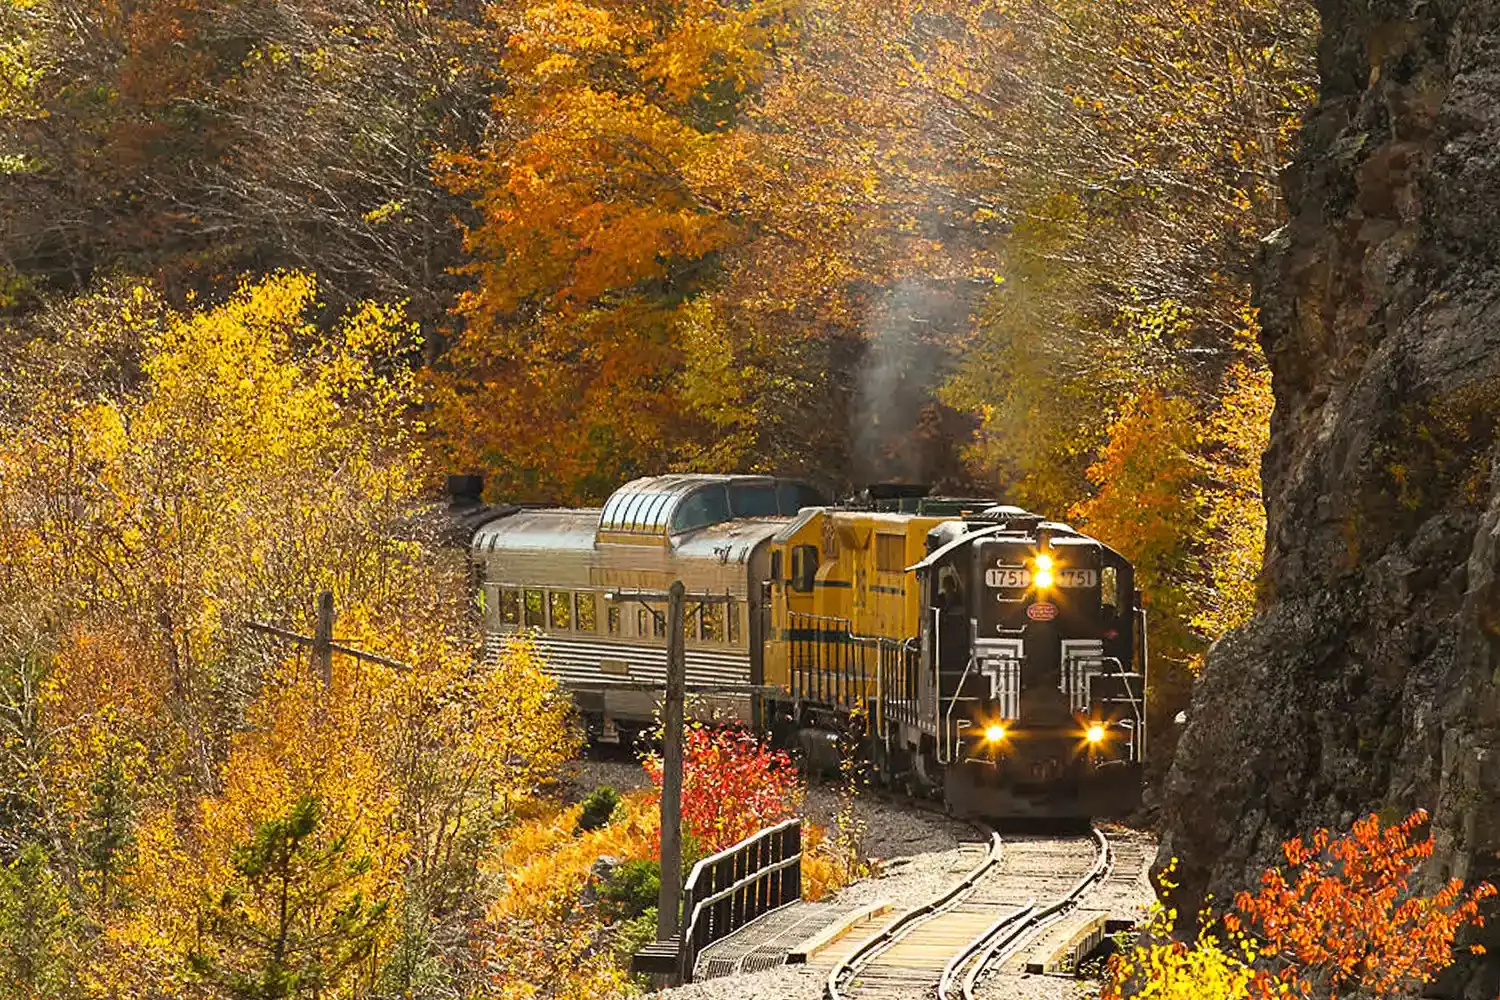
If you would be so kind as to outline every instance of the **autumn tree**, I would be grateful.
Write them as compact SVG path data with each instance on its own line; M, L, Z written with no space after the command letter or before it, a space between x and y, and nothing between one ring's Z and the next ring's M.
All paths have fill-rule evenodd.
M195 975L222 988L224 995L239 1000L267 1000L340 991L341 981L370 957L380 925L388 916L389 900L368 900L349 884L369 869L369 858L349 855L348 839L338 836L319 838L319 802L306 795L293 804L286 814L259 823L251 840L232 847L231 862L235 879L202 905L203 932L201 945L188 958Z
M450 448L463 462L500 471L499 488L521 496L591 497L702 438L733 433L741 397L733 348L703 295L717 258L739 238L732 220L706 201L694 175L712 160L747 88L758 83L775 30L775 8L700 0L647 4L518 1L494 6L510 87L493 105L498 128L484 146L445 157L445 183L470 197L484 220L465 236L477 285L459 301L467 327L435 383L440 425ZM731 465L739 456L721 446L717 459Z
M177 313L146 290L121 286L42 315L30 340L10 341L0 399L0 549L0 807L6 816L0 854L6 864L37 842L78 930L65 968L88 989L129 994L188 980L202 914L230 936L251 934L222 890L271 877L272 868L234 867L244 850L309 796L320 804L316 832L293 851L293 868L342 839L343 857L369 859L341 885L389 908L377 931L383 946L413 958L402 970L362 966L361 983L411 988L464 953L464 930L484 889L478 865L500 831L575 748L565 703L527 648L478 658L452 556L438 552L424 517L425 470L406 416L416 399L406 351L413 331L398 310L367 303L324 329L314 329L316 282L284 273L246 286L222 304ZM252 617L310 631L312 594L325 587L339 594L339 636L413 665L405 672L339 659L327 690L292 651L243 628ZM248 957L208 957L202 973L222 986L254 964Z
M0 870L0 995L25 1000L77 996L76 967L81 927L71 906L64 883L41 845L33 842L24 847L16 858Z
M1171 938L1176 913L1159 908L1146 938L1110 961L1103 995L1108 1000L1129 996L1165 1000L1182 1000L1209 995L1234 1000L1298 997L1334 999L1354 989L1365 995L1384 997L1411 996L1455 960L1454 941L1465 928L1484 925L1478 907L1496 892L1487 882L1466 888L1460 878L1445 879L1431 895L1418 891L1417 870L1432 856L1434 840L1417 834L1429 817L1420 809L1399 823L1384 824L1373 814L1356 821L1348 833L1336 836L1326 828L1282 844L1289 871L1266 869L1259 891L1237 893L1232 912L1205 924L1191 944Z
M312 0L85 2L81 0L9 0L0 6L0 107L0 254L13 301L27 289L85 293L94 277L121 269L161 281L179 303L185 290L231 290L241 268L299 267L322 275L326 295L340 308L367 296L410 299L416 319L432 323L449 307L454 287L445 274L460 249L449 218L464 207L435 184L426 165L435 145L476 138L490 86L481 4L467 0L427 3Z
M684 829L703 853L712 853L733 845L764 828L795 816L804 794L799 774L787 753L771 748L750 732L692 724L684 732L682 788L682 818ZM645 769L659 789L662 778L662 761L654 754L644 759Z

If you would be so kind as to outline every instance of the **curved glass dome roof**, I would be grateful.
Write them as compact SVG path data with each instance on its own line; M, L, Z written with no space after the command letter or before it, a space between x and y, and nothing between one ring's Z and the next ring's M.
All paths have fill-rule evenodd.
M662 536L678 534L725 521L751 517L790 516L804 507L825 505L827 501L816 490L802 482L771 477L675 474L638 479L621 487L607 501L600 515L599 532Z

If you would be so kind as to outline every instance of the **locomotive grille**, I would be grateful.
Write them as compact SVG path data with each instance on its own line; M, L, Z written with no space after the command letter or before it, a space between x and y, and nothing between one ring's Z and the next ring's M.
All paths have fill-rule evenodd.
M1103 672L1103 644L1101 640L1062 640L1062 675L1059 687L1067 696L1070 707L1074 713L1088 712L1089 704L1089 678Z
M990 681L990 699L998 704L1001 719L1016 720L1021 718L1021 690L1023 649L1021 641L1017 640L983 640L975 644L981 673Z

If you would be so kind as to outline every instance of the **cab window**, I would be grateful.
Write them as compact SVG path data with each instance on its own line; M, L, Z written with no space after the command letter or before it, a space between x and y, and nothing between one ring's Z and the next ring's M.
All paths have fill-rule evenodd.
M502 624L515 626L520 624L520 595L517 591L509 589L502 589L500 593L500 617Z
M726 606L727 632L728 642L732 645L738 645L741 641L740 618L739 604L731 600Z
M612 605L607 608L607 629L609 634L614 635L618 635L621 631L621 609L617 606Z
M1101 569L1100 574L1101 604L1118 615L1120 605L1119 598L1118 575L1117 566L1107 565Z
M814 586L818 565L818 548L812 545L801 545L793 548L792 552L790 584L793 590L799 592L810 592Z

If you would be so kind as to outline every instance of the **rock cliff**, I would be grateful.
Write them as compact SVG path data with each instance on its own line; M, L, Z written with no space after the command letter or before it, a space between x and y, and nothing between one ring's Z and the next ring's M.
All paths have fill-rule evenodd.
M1284 181L1291 222L1267 242L1259 298L1277 405L1263 471L1269 514L1263 610L1253 624L1212 649L1165 792L1163 855L1179 858L1182 908L1253 885L1283 838L1318 825L1342 826L1369 810L1393 817L1419 805L1432 811L1439 848L1431 876L1495 877L1500 864L1500 315L1500 0L1322 0L1321 93L1305 124L1298 160ZM1494 997L1500 988L1500 921L1490 920L1491 958L1459 969L1445 987L1452 995Z

